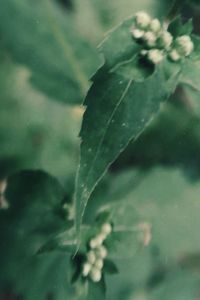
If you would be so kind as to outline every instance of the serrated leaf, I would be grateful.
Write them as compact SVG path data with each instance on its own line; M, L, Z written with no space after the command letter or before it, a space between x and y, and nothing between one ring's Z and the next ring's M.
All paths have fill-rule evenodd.
M85 41L77 31L75 24L71 15L66 15L55 2L51 0L39 1L21 0L20 3L16 0L1 0L0 22L1 48L6 50L11 57L17 62L27 66L31 71L31 82L40 90L51 98L71 104L80 103L88 88L88 78L99 64L99 60L95 49L89 42Z
M81 147L81 159L77 177L76 192L76 219L77 229L79 230L84 211L88 200L95 187L98 183L110 165L126 147L131 140L137 138L158 111L162 103L173 93L178 81L180 70L180 65L165 61L158 66L149 77L141 79L125 76L116 72L118 68L117 62L122 63L123 59L125 64L133 51L133 57L135 54L135 44L133 40L133 48L128 46L131 42L130 26L133 20L129 19L108 36L101 48L106 49L105 60L105 66L101 68L93 78L93 84L86 98L85 103L87 107L84 117L80 135L82 140ZM113 40L119 43L121 34L123 37L123 42L128 48L116 47L116 43L108 42ZM116 70L113 69L116 65ZM106 48L109 43L108 49Z

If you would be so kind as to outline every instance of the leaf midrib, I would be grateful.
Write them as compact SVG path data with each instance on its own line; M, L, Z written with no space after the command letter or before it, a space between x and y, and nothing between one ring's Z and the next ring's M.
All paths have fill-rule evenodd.
M86 177L85 181L86 183L91 173L91 171L96 161L100 150L102 145L108 128L111 123L112 120L119 106L125 97L128 92L130 87L133 82L133 79L130 79L127 84L125 89L124 90L111 115L105 127L105 129L102 138L100 140L99 144L97 148L96 154L90 166L88 173ZM82 199L83 192L81 193L81 197ZM93 188L90 192L91 195ZM82 216L84 213L83 211L83 213ZM86 204L85 205L86 207Z

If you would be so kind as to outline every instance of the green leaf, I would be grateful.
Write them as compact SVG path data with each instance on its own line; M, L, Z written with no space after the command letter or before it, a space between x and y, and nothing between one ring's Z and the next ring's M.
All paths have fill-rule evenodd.
M120 300L122 295L127 294L132 290L132 297L124 298L129 300L132 299L138 300L139 294L142 299L170 299L170 293L174 296L173 299L194 299L199 287L199 253L200 241L198 237L200 224L199 213L200 202L199 200L200 184L198 180L193 181L185 176L185 174L178 169L168 168L155 168L144 176L137 186L131 187L131 183L133 179L133 171L127 171L121 176L127 180L127 192L121 198L121 205L128 203L132 204L132 209L126 210L126 214L122 214L121 219L126 221L127 217L131 215L139 214L140 222L145 221L152 225L152 237L148 246L140 250L135 257L121 259L119 258L114 260L119 268L119 273L117 277L112 277L108 278L108 299L115 299ZM125 182L120 183L120 174L118 180L118 187L123 189ZM134 244L127 244L127 248L134 247ZM152 276L157 276L153 281ZM183 284L183 291L180 289ZM107 195L104 195L108 201Z
M84 211L91 194L98 183L110 165L126 147L131 140L138 137L158 111L162 103L173 93L178 81L180 69L179 64L175 64L165 61L157 67L153 73L147 78L130 78L124 76L124 74L116 74L114 67L118 67L118 63L127 62L127 59L135 55L138 48L134 41L131 41L130 27L134 19L129 19L109 35L105 40L101 47L105 53L105 66L101 68L93 78L93 84L86 98L85 103L87 107L84 117L80 135L82 140L81 147L81 155L80 166L78 172L76 186L76 221L77 229L79 230ZM125 46L125 48L116 46L116 43ZM141 65L140 68L147 68L149 67Z
M193 23L192 19L188 20L187 22L183 24L181 16L177 16L174 21L171 22L168 28L168 30L175 38L182 35L190 35L192 33L193 29Z
M179 169L165 168L156 168L147 173L137 186L131 190L129 190L127 196L122 199L123 202L129 200L133 207L132 211L136 211L140 219L152 225L152 245L158 245L161 256L164 260L166 257L176 259L187 253L195 253L199 251L200 241L198 238L198 229L200 224L199 213L200 202L199 197L200 185L199 181L194 181L188 180L186 176Z
M108 69L111 69L117 66L119 63L124 62L132 58L141 48L139 44L134 41L130 32L132 26L133 26L134 22L134 18L133 17L126 20L119 26L112 31L111 30L102 43L99 47L101 52L103 53L105 60L105 64Z
M74 175L78 161L78 149L79 145L77 135L80 125L80 120L83 113L76 107L67 107L60 103L50 101L39 92L33 89L29 82L29 72L23 67L13 63L6 54L0 52L0 88L1 92L0 111L0 138L1 142L0 153L0 176L7 177L12 173L24 169L42 169L56 176L60 179L67 181L66 187L70 190L73 185Z
M46 252L50 252L54 250L61 250L67 253L68 252L72 254L73 254L76 249L77 245L77 242L75 234L74 228L59 234L52 238L39 249L38 254L41 254Z
M200 38L194 35L193 34L192 38L194 45L194 50L191 55L191 58L185 61L185 63L183 67L182 74L180 79L181 83L188 85L198 91L200 91L199 81L200 73Z
M46 94L51 98L72 104L80 103L87 90L89 85L88 78L94 71L99 64L99 60L95 48L88 42L78 33L74 22L72 16L64 14L56 2L51 0L37 1L23 0L19 2L16 0L3 1L1 4L0 21L1 49L5 49L8 53L15 61L28 67L31 72L30 80L40 90Z
M117 274L119 272L117 266L110 260L106 259L104 263L104 269L106 273L111 274Z
M165 281L154 289L153 290L150 294L149 300L157 300L161 299L166 300L170 299L183 300L192 300L196 299L196 294L198 293L200 276L197 274L186 272L179 270L175 270L175 271L168 275Z
M0 238L3 242L0 249L0 262L1 266L0 283L0 294L9 283L16 295L21 295L23 299L30 300L36 299L41 300L51 297L54 299L67 299L68 297L73 300L88 299L91 292L90 283L88 287L80 281L76 283L76 286L71 285L71 281L73 269L71 253L67 251L61 253L57 251L53 251L45 254L37 255L39 249L60 232L62 232L68 228L68 232L74 232L66 221L62 217L60 211L65 194L62 188L56 179L40 171L24 171L9 178L5 197L10 205L8 209L0 212ZM100 293L94 286L92 295ZM67 240L70 242L71 235L68 234ZM101 295L104 293L101 288ZM104 299L100 297L96 299Z
M43 300L49 297L55 299L66 299L69 297L74 300L79 300L77 294L73 288L70 283L71 275L71 267L70 258L68 254L60 253L54 252L56 253L47 254L32 258L21 270L24 275L20 274L16 280L16 286L15 290L18 294L23 296L23 299L29 300L33 300L37 298L39 300Z
M102 300L106 299L106 289L105 285L104 278L98 283L88 282L87 287L87 294L84 300L91 300L95 299Z
M1 267L0 282L0 286L9 283L15 283L23 267L25 267L40 248L51 236L68 228L69 224L64 220L60 214L60 210L65 193L56 179L40 171L25 171L8 178L7 189L5 194L5 198L9 205L9 209L0 212L0 239L5 242L1 245L0 254L0 261Z

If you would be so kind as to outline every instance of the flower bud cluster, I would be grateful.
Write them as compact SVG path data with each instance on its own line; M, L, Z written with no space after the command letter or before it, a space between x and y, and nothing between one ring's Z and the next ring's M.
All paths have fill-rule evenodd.
M145 12L138 12L135 16L135 23L131 30L132 35L134 39L143 42L144 48L141 52L141 55L147 58L148 61L154 64L158 64L163 60L166 55L173 61L178 61L185 57L189 56L193 50L194 46L190 36L186 35L181 36L175 39L173 37L169 31L167 31L158 19L153 19Z
M179 61L182 57L186 57L190 55L194 48L194 45L189 35L183 35L175 39L174 46L169 53L169 57L174 61Z
M110 223L104 223L101 227L100 233L89 241L89 251L88 251L86 256L87 258L83 265L82 273L83 277L85 277L89 276L92 281L94 282L98 282L101 280L102 276L102 271L104 264L104 259L106 258L107 254L107 250L103 243L111 232L112 232L112 227Z

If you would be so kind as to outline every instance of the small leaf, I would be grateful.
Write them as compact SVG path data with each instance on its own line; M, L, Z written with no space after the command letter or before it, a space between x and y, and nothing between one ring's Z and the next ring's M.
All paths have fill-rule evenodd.
M117 274L119 272L117 267L111 260L107 259L105 259L104 264L104 269L106 273L111 274Z
M192 33L193 27L193 23L192 19L183 24L182 20L180 16L178 16L175 20L171 22L168 28L168 30L175 38L182 35L190 35Z
M110 32L99 47L100 50L103 54L105 59L105 63L108 68L111 69L120 63L130 59L133 57L134 53L137 53L141 48L141 46L133 40L130 30L134 23L134 18L132 17L127 20L126 20L119 26Z

